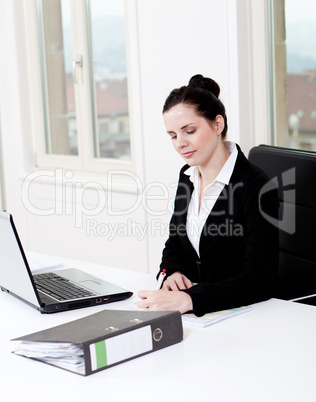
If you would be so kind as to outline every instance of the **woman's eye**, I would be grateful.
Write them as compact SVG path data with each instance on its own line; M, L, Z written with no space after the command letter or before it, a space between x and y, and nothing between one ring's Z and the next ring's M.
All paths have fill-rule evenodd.
M176 139L176 135L172 136L171 135L171 140L172 140Z
M193 130L187 131L187 134L193 134L196 130L195 129Z

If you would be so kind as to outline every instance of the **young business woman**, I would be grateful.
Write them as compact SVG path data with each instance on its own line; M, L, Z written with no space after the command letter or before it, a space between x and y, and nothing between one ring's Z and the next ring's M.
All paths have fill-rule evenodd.
M219 98L220 88L214 80L198 75L192 77L188 85L173 90L168 97L163 108L163 117L167 132L176 151L182 156L186 163L180 173L173 215L170 222L169 236L163 251L160 271L166 269L166 278L160 291L139 291L140 300L137 307L152 310L178 310L182 313L192 311L199 316L209 312L245 305L268 299L272 296L277 284L278 250L278 229L267 220L267 216L278 217L278 201L275 191L264 191L264 186L268 180L264 173L251 164L246 158L237 144L225 141L228 126L225 108Z

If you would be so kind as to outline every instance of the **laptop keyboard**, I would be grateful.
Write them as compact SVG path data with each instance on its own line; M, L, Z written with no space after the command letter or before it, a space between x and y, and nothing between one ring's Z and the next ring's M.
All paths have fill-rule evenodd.
M38 274L33 276L35 284L38 290L60 301L82 298L91 296L95 296L96 294L86 289L81 287L62 277L54 273L46 273Z

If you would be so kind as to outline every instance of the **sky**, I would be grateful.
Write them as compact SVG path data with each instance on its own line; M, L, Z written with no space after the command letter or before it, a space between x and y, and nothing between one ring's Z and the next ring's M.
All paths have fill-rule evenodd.
M285 0L285 5L286 19L290 22L296 21L307 22L314 22L316 26L316 0Z
M286 38L288 58L288 69L292 71L301 71L315 69L316 67L316 0L285 0L286 28Z

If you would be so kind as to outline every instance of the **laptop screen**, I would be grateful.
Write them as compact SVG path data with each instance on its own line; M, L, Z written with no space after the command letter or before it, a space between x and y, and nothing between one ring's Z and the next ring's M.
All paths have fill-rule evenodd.
M40 305L34 288L31 280L29 268L24 254L22 246L13 222L12 216L5 212L0 211L0 286L19 297L36 306Z

